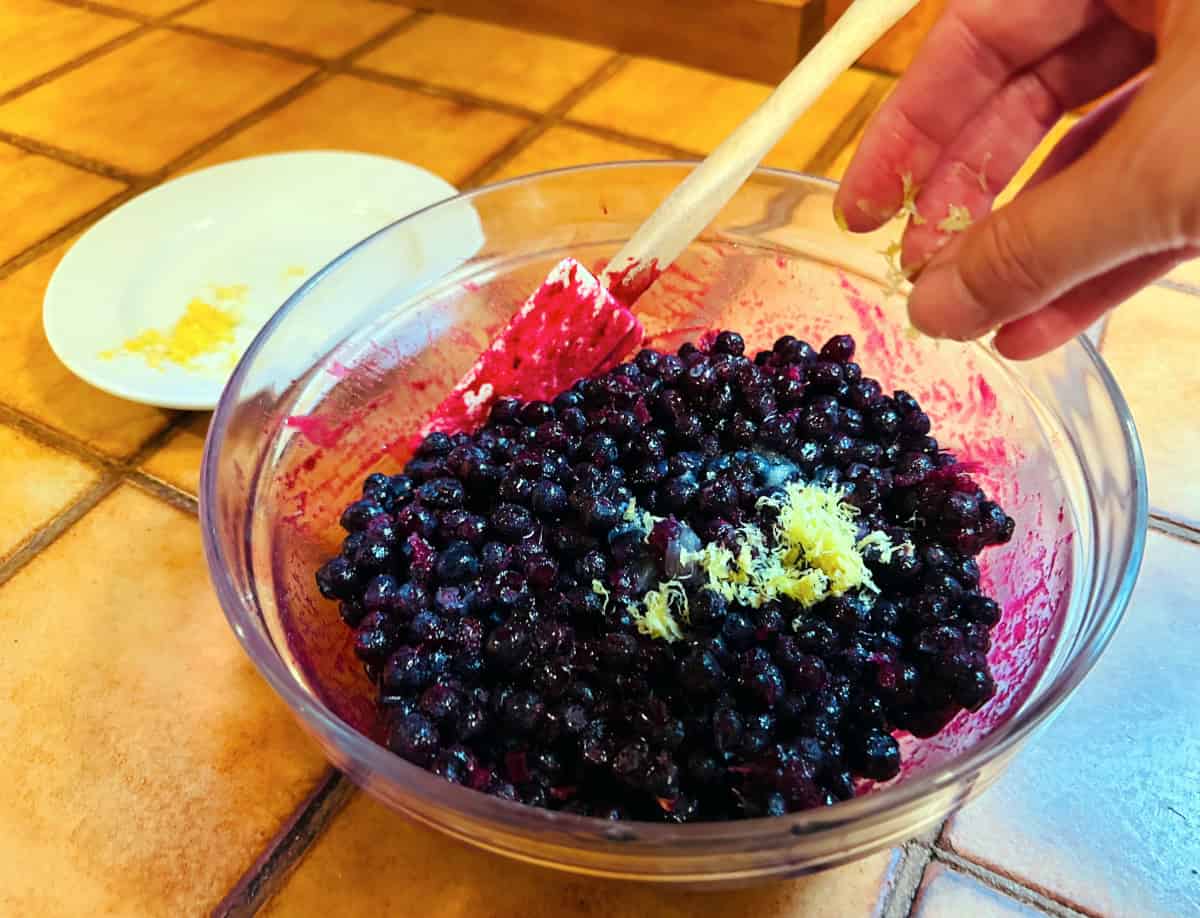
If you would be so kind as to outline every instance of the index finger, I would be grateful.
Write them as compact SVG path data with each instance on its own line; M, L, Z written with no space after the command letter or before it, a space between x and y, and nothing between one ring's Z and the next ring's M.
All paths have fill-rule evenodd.
M924 182L944 152L971 118L1017 73L1030 66L1108 14L1098 0L1065 0L1050 9L1044 0L1009 0L1001 5L992 0L956 0L933 28L912 66L871 123L840 187L835 203L850 229L865 232L879 227L901 209L904 196L902 176L908 175L916 186Z

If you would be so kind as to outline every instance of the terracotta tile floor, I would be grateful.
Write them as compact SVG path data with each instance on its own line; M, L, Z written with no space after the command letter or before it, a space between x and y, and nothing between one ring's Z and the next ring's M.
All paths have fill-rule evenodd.
M760 85L588 46L410 10L389 0L105 0L10 0L0 8L0 164L5 231L0 242L0 307L9 323L0 348L0 502L9 526L0 543L0 732L9 792L0 795L0 915L248 913L264 906L275 915L374 914L456 916L663 915L864 918L871 916L1182 915L1199 914L1200 729L1191 714L1200 648L1193 612L1200 589L1200 494L1193 457L1200 451L1200 380L1190 353L1200 336L1200 274L1192 264L1124 307L1103 333L1102 349L1123 386L1145 441L1156 527L1133 608L1111 652L1054 726L1033 741L998 786L952 821L934 847L914 844L903 858L886 853L832 873L743 892L695 896L552 875L464 848L392 815L360 793L340 812L321 796L305 811L303 801L327 768L238 648L212 596L193 513L207 415L184 416L119 401L76 380L52 355L41 332L40 303L48 279L72 239L134 182L140 191L166 168L184 170L256 153L329 146L407 157L462 185L590 161L704 154L768 92ZM868 119L894 82L858 69L841 78L772 156L773 164L841 176ZM272 846L293 817L328 827L311 845ZM1112 731L1114 712L1136 712L1138 723ZM261 874L254 865L276 849L280 862Z

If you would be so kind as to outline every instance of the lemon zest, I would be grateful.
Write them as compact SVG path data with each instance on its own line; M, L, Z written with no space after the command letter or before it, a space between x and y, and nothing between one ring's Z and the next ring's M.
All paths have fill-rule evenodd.
M963 233L973 225L973 219L969 210L964 205L950 204L948 210L948 215L937 225L937 229L944 233Z
M610 591L597 579L592 579L591 588L594 593L602 597L604 604L604 610L606 611L608 607L610 599Z
M635 523L643 532L643 540L648 541L654 526L666 518L657 516L647 510L643 510L637 507L636 498L631 498L622 516L624 521Z
M918 226L927 223L926 218L919 213L916 204L916 198L920 189L914 181L911 172L905 172L901 176L903 196L899 214L908 216L913 224Z
M857 508L845 501L843 491L794 482L786 486L783 498L761 497L757 505L775 507L777 514L771 545L760 528L749 524L739 528L737 552L713 542L696 551L682 553L684 563L695 563L706 575L705 587L729 600L755 609L782 596L809 608L829 597L841 596L855 589L879 592L863 556L864 549L877 548L886 562L895 549L888 535L878 530L858 539Z
M900 260L902 245L899 240L891 242L885 249L879 251L884 256L886 268L884 295L886 298L905 294L905 285L910 282L909 274L903 269Z
M219 352L235 342L235 332L241 320L236 311L219 307L196 298L188 304L182 317L168 330L148 329L127 340L117 348L100 353L101 359L112 359L121 353L141 356L150 367L160 370L167 362L186 368L192 367L197 359Z
M212 285L213 297L220 302L240 302L244 301L250 288L245 284L233 284L231 285Z
M673 642L684 637L679 619L686 623L689 619L689 606L686 592L679 580L669 580L661 584L657 589L647 592L641 599L642 610L633 604L629 604L629 610L635 621L640 633L669 642Z

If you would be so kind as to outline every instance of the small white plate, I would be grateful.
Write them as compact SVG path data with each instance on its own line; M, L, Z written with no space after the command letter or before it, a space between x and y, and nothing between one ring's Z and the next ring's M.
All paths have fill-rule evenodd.
M59 264L46 290L43 309L44 330L54 352L75 374L98 388L127 399L171 408L208 409L214 407L237 359L272 314L310 276L355 243L399 218L458 193L453 186L422 168L397 160L359 153L316 151L253 157L205 169L158 186L106 216L81 237ZM153 329L168 337L195 299L236 318L232 342L182 365L168 360L153 367L144 354L123 345ZM438 222L435 240L421 239L416 251L448 253L452 249L457 262L473 255L463 244L481 238L473 208L454 208L454 223Z

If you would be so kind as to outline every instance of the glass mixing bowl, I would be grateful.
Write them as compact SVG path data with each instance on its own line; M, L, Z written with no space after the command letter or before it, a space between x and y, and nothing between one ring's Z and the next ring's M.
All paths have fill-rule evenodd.
M730 885L817 870L860 857L929 829L994 780L1017 750L1064 702L1094 664L1118 625L1140 567L1147 519L1147 491L1142 456L1125 401L1093 347L1082 338L1037 361L1010 365L985 345L938 343L908 333L902 304L886 297L885 245L900 232L894 224L867 238L840 233L832 216L833 183L778 170L758 170L699 239L636 305L653 345L672 347L713 327L737 328L758 349L785 332L819 343L833 333L854 333L865 373L916 395L933 417L940 442L978 466L978 476L1018 522L1014 541L981 557L986 580L1005 609L990 656L1000 689L980 712L960 715L940 736L920 741L901 735L905 764L900 778L835 806L775 818L681 825L607 822L516 805L453 785L405 762L380 745L372 688L350 650L351 632L315 590L314 571L339 545L338 515L371 470L399 471L417 426L555 262L568 253L598 269L692 167L684 162L595 165L531 176L461 195L397 222L351 249L305 284L277 313L247 351L219 403L206 446L200 511L208 563L228 620L253 661L338 768L395 810L474 845L528 861L580 873L698 886Z

